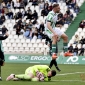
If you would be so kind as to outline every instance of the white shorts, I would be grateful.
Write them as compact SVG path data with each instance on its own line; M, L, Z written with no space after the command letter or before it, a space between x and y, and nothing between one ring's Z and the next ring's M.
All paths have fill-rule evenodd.
M54 28L54 30L58 36L60 38L63 33L64 35L64 32L59 28ZM52 38L53 34L49 29L48 30L47 29L45 33L50 37L48 38Z

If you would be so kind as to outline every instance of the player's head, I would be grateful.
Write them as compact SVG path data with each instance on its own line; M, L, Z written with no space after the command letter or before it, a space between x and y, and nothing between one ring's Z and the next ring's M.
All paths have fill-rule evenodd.
M52 70L48 72L48 77L52 77L56 75L56 71L54 70Z
M56 13L59 13L60 12L60 8L59 4L53 4L52 9L53 7L53 11Z

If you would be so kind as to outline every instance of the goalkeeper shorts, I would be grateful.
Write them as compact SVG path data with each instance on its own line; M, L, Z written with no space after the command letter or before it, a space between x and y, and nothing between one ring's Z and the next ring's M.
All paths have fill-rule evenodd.
M29 72L30 73L34 75L34 71L32 67L30 67L26 69L25 72L26 76Z

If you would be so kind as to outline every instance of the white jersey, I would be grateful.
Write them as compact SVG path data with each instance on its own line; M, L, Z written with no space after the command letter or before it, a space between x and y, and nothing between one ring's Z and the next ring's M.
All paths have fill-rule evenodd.
M58 13L55 13L52 11L51 10L47 16L46 21L46 25L47 23L47 22L51 22L52 29L53 28L55 28L55 25L58 19Z
M58 36L59 37L61 37L62 34L64 34L64 32L61 32L63 31L59 28L55 27L55 25L58 19L58 13L55 13L52 11L51 10L47 16L46 20L46 24L47 26L47 22L51 22L51 25L53 29L56 33ZM47 27L46 25L45 29L45 33L50 37L48 38L52 38L53 34Z

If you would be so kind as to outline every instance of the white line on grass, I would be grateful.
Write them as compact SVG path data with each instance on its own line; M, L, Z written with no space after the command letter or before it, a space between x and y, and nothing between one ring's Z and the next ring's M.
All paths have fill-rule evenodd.
M85 82L85 81L81 80L51 80L54 81L65 82Z
M75 73L70 73L58 74L56 76L68 75L72 74L76 74L85 73L85 72L73 72Z

